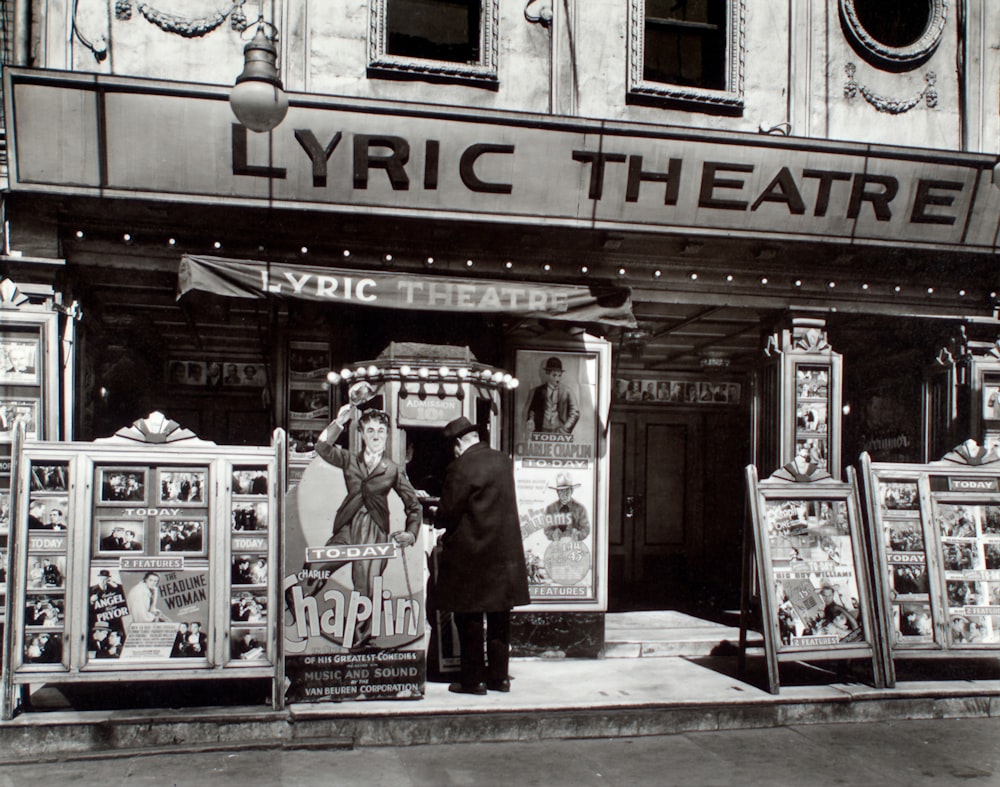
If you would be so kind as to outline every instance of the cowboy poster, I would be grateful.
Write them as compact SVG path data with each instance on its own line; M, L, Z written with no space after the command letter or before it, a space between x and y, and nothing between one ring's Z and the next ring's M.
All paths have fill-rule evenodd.
M286 698L290 703L376 699L421 699L426 677L426 657L424 596L426 559L421 538L414 545L402 546L390 538L363 544L330 544L335 513L348 493L342 470L317 456L308 463L298 480L286 493L285 538L285 568L282 585L284 645L287 686ZM402 502L394 492L388 493L389 527L391 534L404 529L405 515ZM354 565L362 561L372 566L372 590L356 586Z

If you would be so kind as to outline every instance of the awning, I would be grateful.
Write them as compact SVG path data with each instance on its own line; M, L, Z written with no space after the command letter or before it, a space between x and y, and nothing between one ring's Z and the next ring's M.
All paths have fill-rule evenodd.
M410 310L494 314L595 323L633 328L637 325L632 309L630 289L622 287L550 284L512 280L498 280L358 269L344 269L251 260L239 260L207 256L183 255L178 276L178 299L191 290L201 290L232 297L251 298L295 298L318 302Z

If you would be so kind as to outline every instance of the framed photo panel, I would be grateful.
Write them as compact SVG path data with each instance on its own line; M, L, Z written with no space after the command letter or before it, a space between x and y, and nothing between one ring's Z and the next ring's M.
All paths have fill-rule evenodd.
M206 501L207 470L203 468L187 469L160 469L158 473L155 502L161 506L192 505L204 505Z
M755 466L749 465L746 474L753 528L755 561L772 693L778 686L777 665L780 660L814 660L871 658L877 685L882 685L880 627L876 624L861 516L860 499L855 482L837 482L823 472L810 481L786 479L780 470L765 481L758 481Z
M103 505L132 505L146 502L146 489L148 472L146 468L126 467L102 467L97 469L97 485L99 503Z

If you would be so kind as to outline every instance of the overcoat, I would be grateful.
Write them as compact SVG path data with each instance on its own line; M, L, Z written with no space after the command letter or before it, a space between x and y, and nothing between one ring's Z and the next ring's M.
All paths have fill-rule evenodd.
M439 610L457 612L489 612L506 610L530 602L526 567L518 516L512 464L507 456L481 442L474 444L450 464L446 472L436 520L437 526L446 530L438 544L438 574L434 589L434 602Z

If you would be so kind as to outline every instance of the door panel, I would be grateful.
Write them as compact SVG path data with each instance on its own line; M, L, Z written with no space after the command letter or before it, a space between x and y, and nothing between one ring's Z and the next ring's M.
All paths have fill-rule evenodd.
M611 432L610 551L609 571L610 589L609 606L611 610L672 608L677 595L688 587L687 565L697 563L696 544L701 528L701 419L695 415L630 412L613 415Z
M675 426L649 422L646 426L644 460L645 536L643 546L683 545L685 530L685 509L686 487L685 459L687 448L687 427L683 425Z

